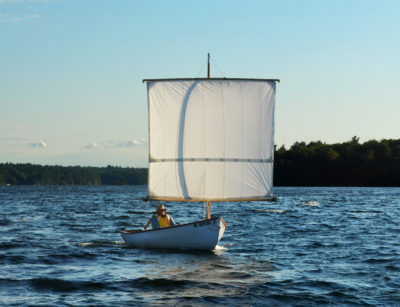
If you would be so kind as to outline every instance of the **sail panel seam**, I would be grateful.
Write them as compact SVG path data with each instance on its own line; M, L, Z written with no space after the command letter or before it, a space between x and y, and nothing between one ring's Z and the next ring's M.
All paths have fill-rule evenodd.
M264 163L274 163L273 159L253 159L231 158L161 158L163 159L150 158L149 162L151 163L158 162L243 162Z

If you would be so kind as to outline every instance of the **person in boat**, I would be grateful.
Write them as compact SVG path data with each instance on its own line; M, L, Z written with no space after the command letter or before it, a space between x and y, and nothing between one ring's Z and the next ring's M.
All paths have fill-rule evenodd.
M176 224L173 219L170 215L166 213L168 211L167 210L164 205L165 204L160 204L157 209L157 213L152 219L152 228L154 229L170 227Z

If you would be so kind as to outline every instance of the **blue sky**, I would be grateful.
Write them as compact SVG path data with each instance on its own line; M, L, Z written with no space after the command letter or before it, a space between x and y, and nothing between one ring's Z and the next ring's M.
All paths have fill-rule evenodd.
M276 128L275 143L289 147L296 141L321 141L331 143L347 141L353 136L358 136L362 142L372 139L400 138L400 96L399 92L400 68L400 1L172 1L0 0L0 162L103 166L107 164L125 166L147 166L147 114L146 87L141 80L145 78L191 77L206 76L204 65L208 51L212 57L212 77L278 78L282 81L277 87Z

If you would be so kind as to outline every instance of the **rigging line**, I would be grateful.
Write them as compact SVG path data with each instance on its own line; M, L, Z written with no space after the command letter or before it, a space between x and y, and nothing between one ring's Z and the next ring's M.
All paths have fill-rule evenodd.
M198 74L197 73L196 79L200 76L204 69L207 64L207 61L206 61Z
M212 63L214 64L217 69L222 75L225 79L226 78L225 75L218 66L215 61L211 58Z

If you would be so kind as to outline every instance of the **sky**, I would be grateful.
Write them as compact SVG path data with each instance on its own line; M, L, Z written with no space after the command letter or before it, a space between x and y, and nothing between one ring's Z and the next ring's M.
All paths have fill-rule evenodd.
M207 52L211 54L211 77L272 78L282 80L277 85L276 100L275 145L289 147L295 142L321 141L329 144L348 141L355 135L361 140L400 139L400 1L337 0L271 1L248 1L220 0L208 1L36 0L0 0L0 163L32 163L46 165L59 165L147 167L148 153L147 92L141 79L206 77Z

